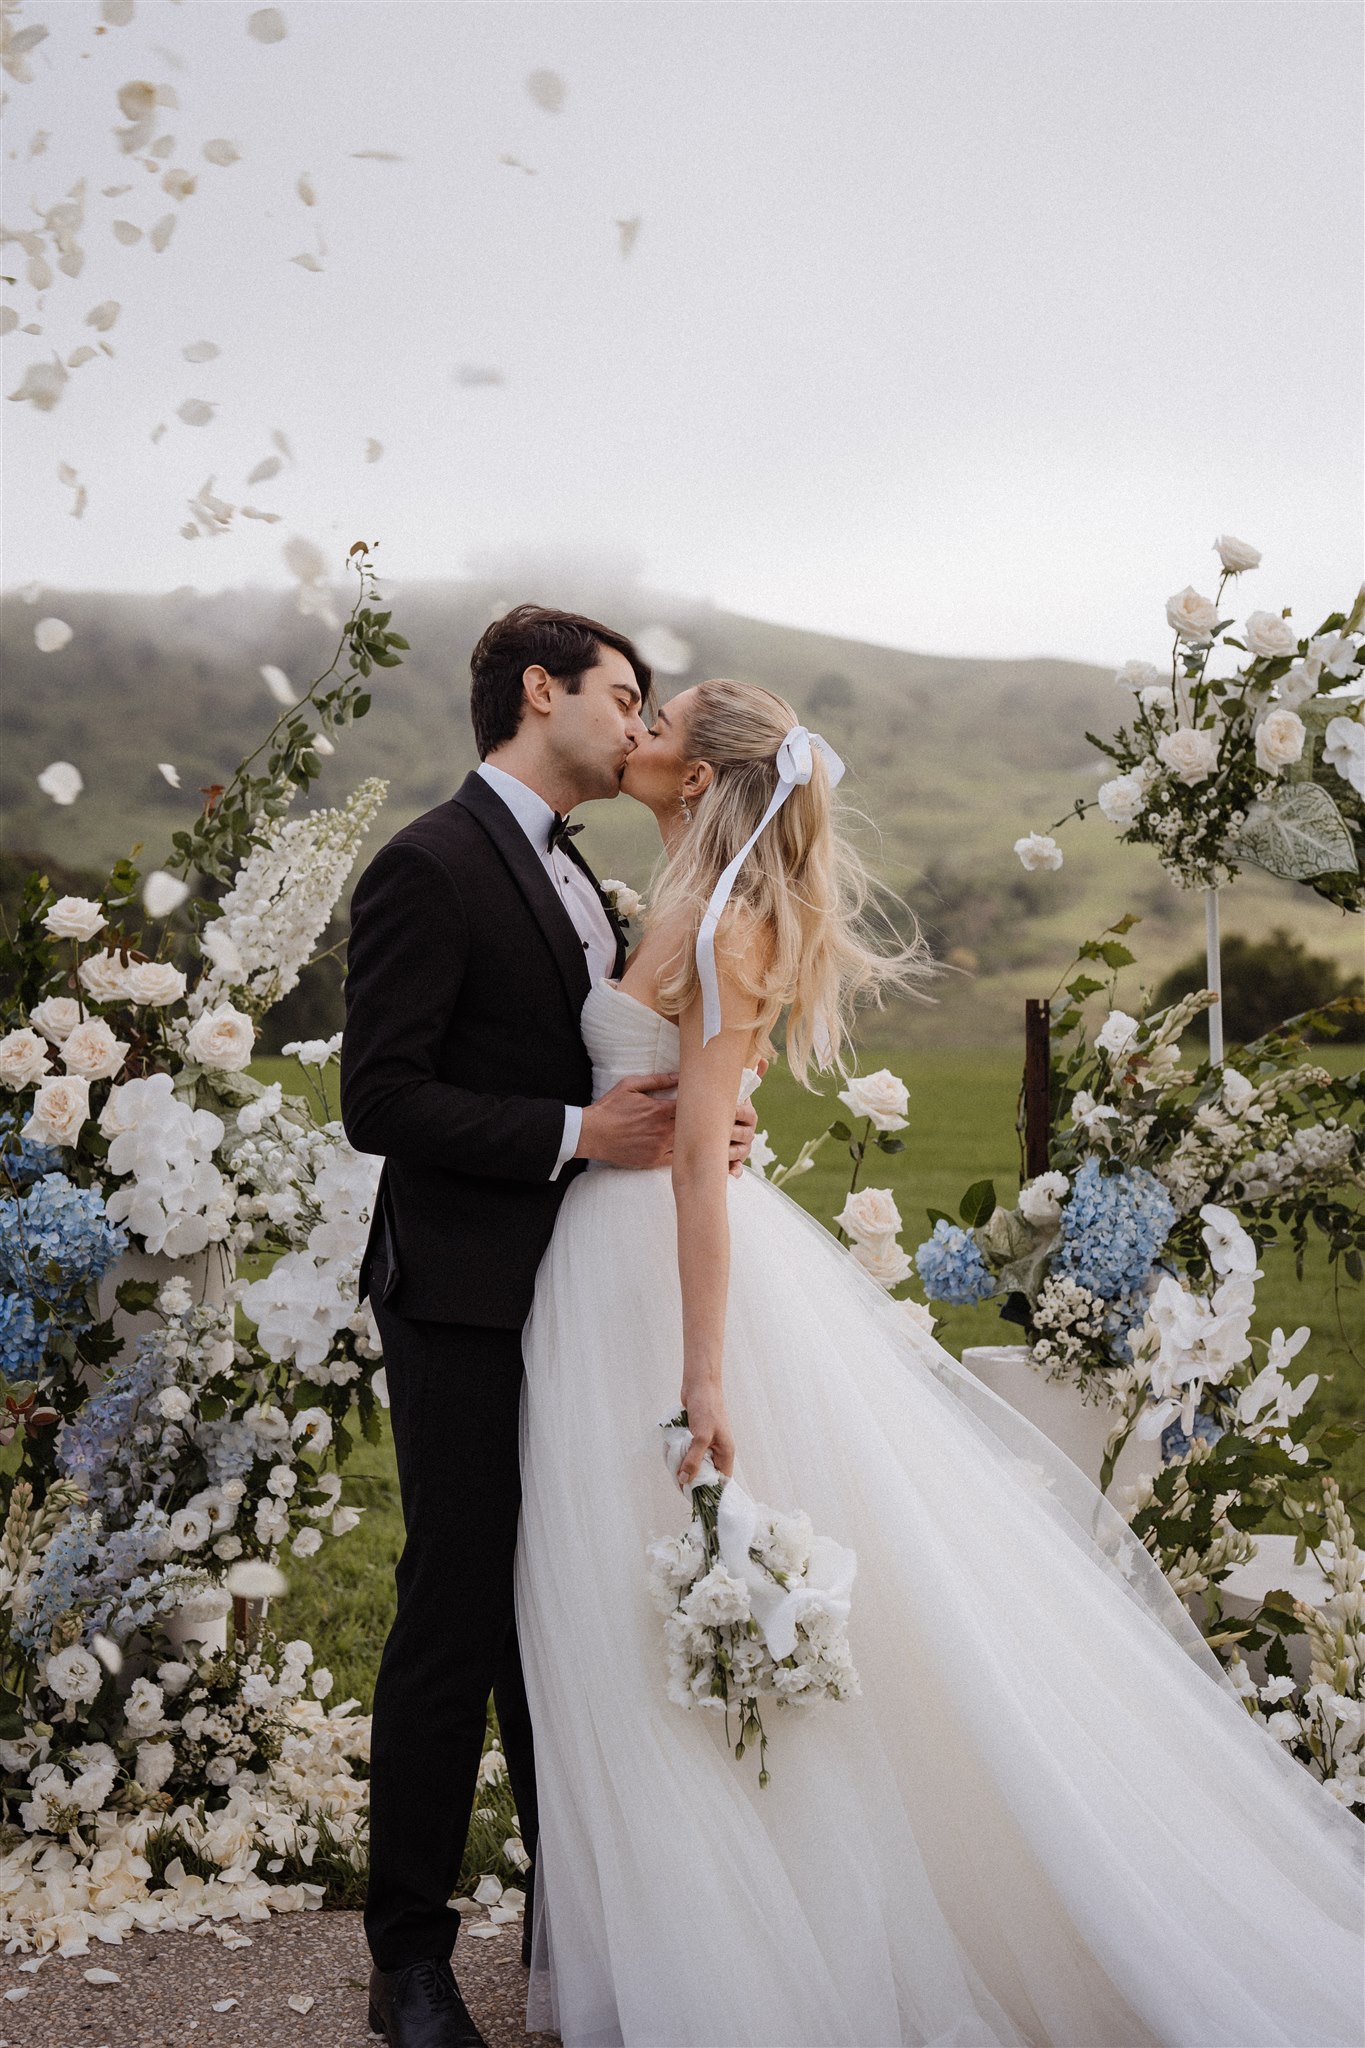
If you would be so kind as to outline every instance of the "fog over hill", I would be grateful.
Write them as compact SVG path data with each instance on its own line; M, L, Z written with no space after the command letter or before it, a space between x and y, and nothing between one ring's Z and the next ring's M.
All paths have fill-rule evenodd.
M1067 862L1061 872L1026 875L1010 849L1020 832L1048 828L1079 794L1093 794L1104 765L1083 734L1112 732L1125 706L1108 669L1048 658L1009 660L931 656L771 624L642 587L628 561L476 561L477 575L460 581L379 584L412 651L397 670L375 673L373 711L341 741L316 790L316 802L336 801L366 774L390 779L389 803L369 850L409 818L446 798L477 759L468 716L468 653L490 617L514 600L572 604L659 645L674 673L658 677L664 696L708 675L734 675L779 690L847 759L844 793L862 815L861 840L880 878L915 909L940 956L953 963L935 1006L868 1020L868 1041L1005 1043L1017 1036L1023 996L1048 992L1078 942L1129 909L1142 915L1126 999L1202 945L1202 902L1173 888L1146 849L1124 847L1097 814L1060 832ZM285 593L249 587L207 596L184 589L159 596L46 590L0 599L6 678L0 800L6 849L82 866L102 866L140 840L152 866L207 784L223 780L279 713L259 670L273 663L300 689L330 661L338 637ZM1312 948L1355 967L1360 930L1310 894L1250 870L1224 898L1224 929L1260 937L1276 923L1292 925ZM624 799L585 808L583 848L598 871L645 886L658 850L651 819ZM38 791L34 777L54 758L75 762L87 786L74 806L57 807ZM55 655L37 651L32 628L48 614L67 620L74 637ZM160 761L177 767L183 788L174 792L157 770ZM355 586L335 596L343 617Z

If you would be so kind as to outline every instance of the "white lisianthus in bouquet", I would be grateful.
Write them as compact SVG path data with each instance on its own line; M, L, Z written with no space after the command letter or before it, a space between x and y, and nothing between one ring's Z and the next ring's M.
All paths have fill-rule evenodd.
M737 1760L756 1740L760 1753L759 1785L769 1783L761 1702L797 1706L858 1697L861 1691L846 1632L857 1556L850 1550L816 1534L804 1513L780 1514L753 1502L735 1480L719 1474L708 1455L690 1488L694 1519L680 1535L654 1539L647 1548L651 1594L664 1619L669 1698L677 1704L724 1714L728 1740L731 1710L738 1715ZM667 1468L675 1478L692 1438L684 1411L662 1424Z
M14 933L0 945L0 1375L8 1384L3 1439L11 1448L0 1490L0 1836L17 1828L41 1848L81 1820L88 1841L117 1833L115 1818L174 1806L187 1851L229 1806L272 1811L281 1790L271 1775L311 1650L291 1644L280 1667L232 1648L184 1689L166 1625L222 1621L233 1608L233 1571L255 1570L277 1587L276 1557L304 1558L356 1526L360 1511L341 1500L341 1467L359 1430L379 1437L380 1349L355 1288L380 1162L355 1154L328 1110L320 1067L336 1059L335 1041L319 1041L314 1068L300 1067L320 1106L250 1074L259 1020L310 960L385 790L369 780L338 807L285 815L320 772L319 741L365 714L372 668L397 666L406 643L375 610L367 545L350 551L361 591L329 666L205 805L145 882L131 860L118 862L98 898L56 897L44 876L31 876ZM185 1271L143 1278L154 1258L186 1261ZM137 1277L119 1278L125 1253L143 1261ZM132 1337L117 1314L142 1318Z
M1365 908L1365 678L1362 669L1365 586L1348 613L1334 612L1313 633L1300 634L1289 611L1251 610L1240 626L1223 609L1228 582L1260 564L1259 551L1227 534L1214 544L1223 570L1213 599L1188 586L1167 601L1166 618L1174 636L1167 680L1146 660L1125 661L1114 680L1133 700L1133 714L1112 739L1085 735L1116 767L1094 798L1076 801L1068 817L1098 807L1127 841L1154 846L1167 873L1183 889L1219 887L1249 864L1310 887L1344 909ZM1043 864L1022 849L1054 846L1051 838L1035 834L1015 845L1026 865ZM1242 658L1227 674L1213 672L1212 657L1234 648Z

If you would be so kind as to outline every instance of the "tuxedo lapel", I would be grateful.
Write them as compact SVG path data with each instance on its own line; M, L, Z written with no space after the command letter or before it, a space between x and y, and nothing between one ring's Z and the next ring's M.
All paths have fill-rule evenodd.
M627 949L624 929L611 901L604 891L594 872L577 849L573 839L565 841L565 852L592 884L610 924L616 943L616 953L612 973L615 980L623 973Z
M453 798L475 817L510 872L552 952L575 1020L590 989L591 977L578 934L545 869L519 822L487 781L472 770Z

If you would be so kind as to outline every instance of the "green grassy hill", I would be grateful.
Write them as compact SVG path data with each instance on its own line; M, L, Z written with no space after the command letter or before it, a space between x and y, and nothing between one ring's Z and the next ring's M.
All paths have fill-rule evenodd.
M736 675L778 689L847 756L846 794L866 816L865 847L886 883L912 905L951 972L939 987L937 1005L876 1020L877 1038L932 1046L1007 1045L1017 1039L1024 996L1048 991L1078 940L1131 909L1145 920L1135 935L1145 985L1202 946L1203 903L1172 888L1147 850L1123 847L1098 815L1062 832L1067 865L1057 874L1026 875L1010 850L1019 833L1045 827L1098 785L1102 764L1082 735L1113 730L1124 705L1108 670L1056 659L996 660L926 656L769 624L639 589L547 589L541 576L533 593L547 601L578 602L631 632L662 622L690 643L693 665L665 691L709 675ZM221 779L271 722L273 707L258 667L270 661L301 685L329 660L335 637L296 611L291 595L247 588L210 597L183 590L163 596L45 591L36 606L8 596L0 605L7 682L0 800L6 849L82 864L103 864L139 839L153 862L206 783ZM328 765L318 798L335 799L367 773L392 781L385 833L447 796L476 759L467 712L467 654L498 603L518 594L493 581L383 587L413 652L402 668L377 678L373 711ZM1306 892L1250 871L1224 901L1224 929L1260 938L1279 923L1353 972L1360 963L1360 927ZM582 846L599 871L644 884L656 855L651 822L624 800L590 808ZM76 762L87 788L75 806L59 810L37 791L33 777L54 757ZM31 628L47 612L67 619L75 637L60 654L38 654ZM177 795L157 772L158 761L174 762L184 785ZM1137 1001L1136 969L1123 999Z

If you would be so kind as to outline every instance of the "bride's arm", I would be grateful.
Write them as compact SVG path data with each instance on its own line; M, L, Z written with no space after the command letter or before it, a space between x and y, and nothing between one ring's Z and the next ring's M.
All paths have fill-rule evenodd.
M733 1470L734 1448L722 1391L722 1360L729 1272L728 1188L730 1143L735 1107L756 1021L752 1006L720 969L722 1028L703 1048L700 995L679 1018L681 1047L672 1177L677 1213L677 1238L683 1326L683 1377L681 1395L693 1439L678 1475L680 1487L692 1481L708 1450L718 1470L728 1475Z

